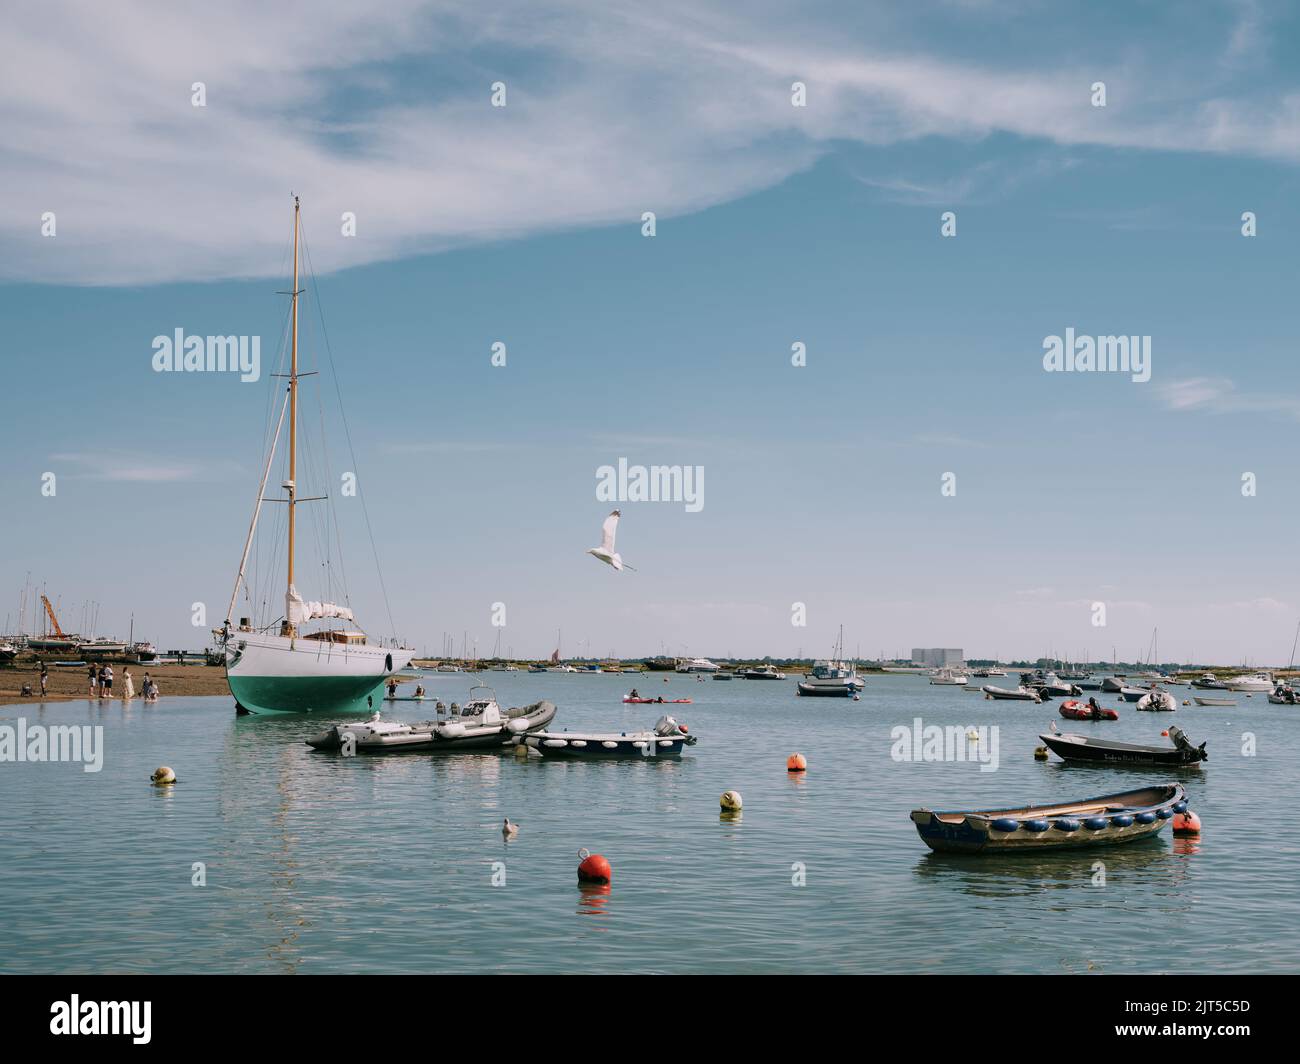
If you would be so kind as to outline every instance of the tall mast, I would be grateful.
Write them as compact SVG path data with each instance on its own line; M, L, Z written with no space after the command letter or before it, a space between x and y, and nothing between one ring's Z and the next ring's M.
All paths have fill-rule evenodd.
M288 541L287 582L289 587L293 587L294 579L296 487L296 446L298 363L299 232L300 199L294 196L294 258L293 267L291 345L291 368L289 388L290 410L289 468L286 486L288 497ZM293 623L286 617L286 635L295 635Z

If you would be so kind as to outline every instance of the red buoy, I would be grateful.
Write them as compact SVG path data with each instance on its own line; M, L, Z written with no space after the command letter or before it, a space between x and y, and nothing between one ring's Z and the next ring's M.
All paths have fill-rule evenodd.
M578 878L580 882L607 884L612 880L612 870L610 864L601 854L588 854L585 850L580 855L585 854L578 868Z
M790 772L802 772L807 770L807 764L805 756L800 753L792 753L787 760L787 770Z
M1187 812L1175 814L1172 824L1173 835L1199 835L1201 831L1201 821L1197 814L1189 810Z

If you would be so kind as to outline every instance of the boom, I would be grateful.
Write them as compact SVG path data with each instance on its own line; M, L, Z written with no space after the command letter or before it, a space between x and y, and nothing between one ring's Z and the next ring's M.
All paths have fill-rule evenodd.
M65 634L62 630L58 622L51 604L47 596L42 594L41 598L50 621L53 627L55 636L60 639L65 638Z

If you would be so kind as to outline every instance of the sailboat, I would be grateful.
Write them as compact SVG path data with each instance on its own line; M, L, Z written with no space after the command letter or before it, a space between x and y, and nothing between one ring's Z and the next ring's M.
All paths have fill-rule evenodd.
M335 713L366 712L379 703L386 680L408 665L415 651L373 644L363 631L337 628L306 632L302 626L319 619L356 623L351 608L324 601L304 600L295 585L295 539L297 506L317 499L299 498L296 480L298 456L298 325L300 202L294 196L293 285L291 296L291 359L285 395L258 490L256 502L225 623L213 632L225 655L227 681L239 711L256 713L299 712ZM233 623L236 602L244 579L262 505L266 501L287 503L287 575L284 616L266 627L255 627L250 618L241 618L237 627ZM267 500L265 489L287 413L289 439L284 498Z

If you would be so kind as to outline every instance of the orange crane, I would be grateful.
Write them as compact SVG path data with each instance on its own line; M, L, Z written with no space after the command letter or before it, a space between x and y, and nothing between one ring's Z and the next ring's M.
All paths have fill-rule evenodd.
M65 634L62 630L57 620L52 606L48 597L42 594L41 598L50 621L53 627L54 635L58 638L62 639L66 638Z

